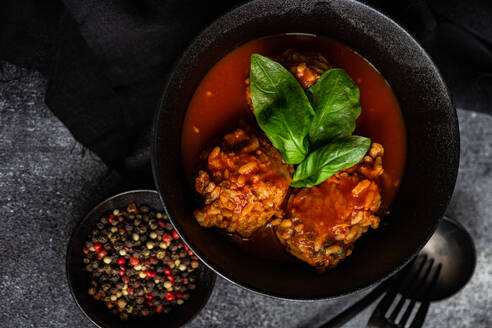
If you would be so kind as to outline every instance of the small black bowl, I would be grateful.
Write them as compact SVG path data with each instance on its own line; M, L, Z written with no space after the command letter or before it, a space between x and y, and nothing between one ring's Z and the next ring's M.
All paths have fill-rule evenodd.
M241 286L260 293L283 298L309 300L336 297L366 288L391 276L417 255L432 235L449 202L455 185L459 160L459 132L456 112L452 104L448 90L434 64L427 54L407 32L383 14L358 1L348 0L258 0L245 3L220 18L201 33L183 54L170 77L155 117L152 162L155 182L170 218L178 232L199 258L220 275ZM191 211L199 205L193 199L193 192L186 182L181 161L181 135L188 104L198 84L214 64L237 46L264 36L290 32L323 35L343 42L369 60L382 74L390 84L399 102L406 127L407 153L405 172L398 192L390 208L391 213L383 218L380 228L369 232L356 243L353 254L334 269L320 275L306 265L267 261L242 251L210 229L199 227Z
M170 313L140 318L133 318L129 316L129 320L123 321L118 316L111 313L102 301L96 301L88 295L89 283L89 277L84 268L82 249L88 235L94 229L95 225L102 216L112 212L116 208L122 208L133 202L138 205L145 204L158 211L163 211L162 204L156 191L150 190L136 190L118 194L103 201L90 211L79 223L74 230L68 245L66 263L67 277L70 290L77 304L82 311L96 326L106 328L113 327L163 327L170 328L182 326L198 314L207 302L215 284L216 275L203 264L198 267L197 287L193 292L189 300L182 305L174 307Z

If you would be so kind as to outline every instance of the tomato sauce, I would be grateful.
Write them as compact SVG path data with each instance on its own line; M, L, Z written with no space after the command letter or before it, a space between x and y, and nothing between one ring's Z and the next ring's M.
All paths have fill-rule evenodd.
M301 34L284 34L266 37L248 42L232 51L213 66L198 86L189 104L183 127L182 142L182 158L186 175L191 183L194 179L195 169L200 153L210 140L233 130L240 119L251 120L251 114L245 98L245 81L249 75L251 54L258 53L267 56L277 56L290 48L300 51L318 51L335 67L344 69L358 85L360 92L360 101L362 112L358 119L355 134L371 138L375 142L381 143L384 148L383 166L384 170L382 196L384 209L389 206L395 194L403 173L406 151L405 128L398 102L390 86L374 66L358 53L349 47L335 40L320 36Z

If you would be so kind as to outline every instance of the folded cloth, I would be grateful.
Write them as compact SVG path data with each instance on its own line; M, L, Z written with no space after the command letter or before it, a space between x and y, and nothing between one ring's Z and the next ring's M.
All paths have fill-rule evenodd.
M53 74L50 79L46 101L55 114L67 125L77 139L100 155L104 161L121 172L149 171L150 125L154 110L157 106L167 73L188 42L208 23L231 5L218 1L198 2L189 0L157 1L107 1L89 0L83 1L63 0L67 12L62 23L64 27ZM65 108L68 103L71 109Z
M68 0L39 2L35 0L7 0L0 14L0 58L24 66L40 70L48 79L46 102L55 115L68 127L76 139L93 151L109 166L128 176L137 177L147 185L152 185L149 162L150 154L150 124L168 72L189 41L212 20L239 3L238 1L148 0L88 0L82 1ZM366 2L385 12L406 27L421 43L435 61L452 92L455 104L465 109L492 113L492 26L489 22L492 10L488 0L407 0L403 1L369 0Z

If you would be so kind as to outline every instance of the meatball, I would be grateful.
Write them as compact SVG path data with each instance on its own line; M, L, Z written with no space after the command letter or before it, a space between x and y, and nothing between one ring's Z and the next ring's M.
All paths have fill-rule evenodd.
M318 52L305 52L301 53L289 48L278 58L272 58L281 64L293 74L305 90L307 89L316 83L316 82L323 73L331 67L328 61ZM253 110L249 78L245 80L246 86L246 99L249 106Z
M368 153L360 163L348 169L340 171L319 185L313 187L296 189L289 199L285 219L275 219L271 224L276 226L276 235L289 253L322 271L334 266L342 259L351 254L354 242L370 227L377 229L380 220L377 214L381 204L380 177L383 173L382 158L384 150L381 144L373 143Z
M207 227L217 227L225 229L232 233L236 233L244 237L248 237L259 228L266 225L274 216L279 217L283 215L282 206L292 179L293 167L284 162L279 152L251 128L244 126L224 136L220 145L202 155L206 158L206 168L199 171L195 184L196 191L204 197L205 206L201 209L194 211L195 217L200 225Z
M296 78L304 89L311 87L319 78L323 73L331 67L328 61L318 52L305 52L301 53L291 49L289 49L282 54L278 61L280 63L290 71Z

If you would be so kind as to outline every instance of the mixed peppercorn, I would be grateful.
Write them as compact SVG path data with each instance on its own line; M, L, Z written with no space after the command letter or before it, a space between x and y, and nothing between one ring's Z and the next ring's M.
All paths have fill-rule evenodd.
M102 300L113 313L119 313L121 319L126 320L129 315L136 316L146 316L158 313L167 313L171 310L172 306L181 305L190 298L190 292L196 288L196 276L195 271L199 265L198 259L186 245L182 242L167 217L145 205L138 207L133 202L125 209L116 209L110 214L101 218L87 240L83 249L85 269L90 274L90 286L88 293L96 300Z

